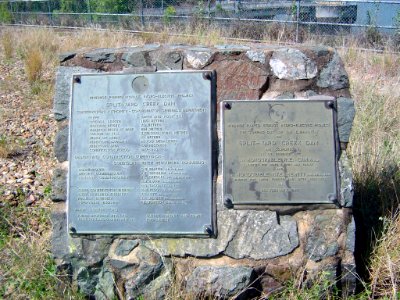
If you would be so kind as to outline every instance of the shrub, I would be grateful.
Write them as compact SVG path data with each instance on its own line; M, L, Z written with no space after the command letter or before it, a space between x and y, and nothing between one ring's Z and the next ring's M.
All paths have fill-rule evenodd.
M0 23L11 23L12 21L12 15L8 9L8 4L7 2L5 3L0 3Z

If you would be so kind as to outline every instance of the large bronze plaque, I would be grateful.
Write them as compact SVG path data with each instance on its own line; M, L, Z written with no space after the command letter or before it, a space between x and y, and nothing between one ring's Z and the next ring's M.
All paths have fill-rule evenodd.
M331 203L336 202L338 196L337 189L336 154L335 123L335 101L287 100L281 101L225 101L221 103L223 130L223 154L224 200L226 205L281 204L312 203Z
M70 121L70 138L68 200L68 222L70 231L76 233L101 234L105 233L126 234L208 235L213 231L212 176L212 148L215 99L213 93L214 76L209 72L164 72L143 74L93 74L74 75Z

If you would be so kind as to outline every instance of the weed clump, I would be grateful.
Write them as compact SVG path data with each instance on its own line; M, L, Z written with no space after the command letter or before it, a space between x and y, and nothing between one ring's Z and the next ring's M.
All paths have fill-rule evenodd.
M10 60L12 58L13 54L13 48L12 37L10 32L6 32L2 35L2 39L1 40L5 58L6 60Z
M41 52L37 49L32 49L32 50L28 52L25 58L25 68L28 81L31 85L36 82L41 78L43 70L43 61Z

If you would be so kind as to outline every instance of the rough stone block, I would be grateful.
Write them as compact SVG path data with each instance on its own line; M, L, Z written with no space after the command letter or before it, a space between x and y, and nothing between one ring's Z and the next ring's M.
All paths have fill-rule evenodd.
M267 69L249 61L229 59L220 59L212 62L207 68L211 70L216 70L217 74L217 97L219 101L226 100L241 99L256 100L260 99L262 95L268 87L268 77L269 73Z
M218 212L218 237L215 239L198 239L184 238L176 239L172 238L168 239L154 239L151 241L142 241L146 246L156 251L160 251L162 255L167 256L171 255L180 256L192 255L198 257L212 257L224 252L232 258L236 258L269 259L285 255L293 251L299 244L297 229L297 224L294 218L287 216L282 216L279 224L276 212L268 211L242 211L234 210L232 211L222 211Z
M69 118L69 107L71 92L72 78L73 74L86 73L97 73L100 71L79 67L67 67L61 66L57 68L56 76L55 91L53 112L54 110L54 116L57 121L60 121Z
M101 271L98 276L98 280L97 284L95 288L95 293L94 293L96 300L106 300L115 299L116 297L114 290L114 285L115 279L112 272L106 268L102 268Z
M356 231L356 226L355 221L353 216L352 219L348 226L347 225L346 243L346 250L351 251L349 252L354 253L355 249L355 243L356 235L355 237Z
M52 201L56 202L61 201L66 201L67 197L67 181L68 165L65 161L59 168L55 169L53 173L52 186L52 192L50 198L51 196Z
M311 224L311 227L308 233L305 251L308 257L314 261L318 262L325 258L336 255L339 250L338 238L341 232L342 220L340 216L336 214L336 210L329 211L325 211L316 216L315 217Z
M187 50L185 53L186 60L189 67L196 69L203 69L210 61L212 57L212 52L208 50L204 51Z
M340 97L337 100L337 119L339 138L340 142L348 142L349 140L350 135L353 122L355 115L355 111L354 102L352 99Z
M68 142L69 132L69 128L68 126L61 129L63 130L58 131L55 137L54 146L54 151L55 155L59 162L63 162L68 160Z
M105 63L112 63L116 61L116 56L114 52L116 50L112 49L95 49L97 50L91 52L85 53L84 57L89 60L94 62Z
M55 211L55 209L51 214L52 230L51 243L53 256L58 259L64 260L68 257L69 253L68 241L67 224L66 212L62 210Z
M157 70L182 70L183 66L183 54L177 51L160 51L158 52L150 52L150 56L152 65L155 65Z
M146 58L146 52L142 51L134 51L132 52L128 52L123 54L121 59L124 63L126 65L134 67L143 67L148 66L148 64Z
M259 62L263 64L266 62L266 56L264 52L262 51L258 51L250 50L246 52L246 56L252 61L255 62Z
M240 291L241 293L245 288L249 287L253 280L254 276L254 270L250 267L231 267L225 266L221 267L207 266L199 266L192 273L187 280L186 288L187 292L195 295L210 296L214 298L221 299L237 296L235 299L246 299L247 296L245 292L238 295Z
M316 77L318 71L317 66L314 61L309 58L303 53L299 50L295 49L281 49L274 52L269 62L272 70L273 74L280 79L290 80L311 79Z
M340 186L340 193L341 195L340 200L340 204L344 207L352 207L353 203L354 192L353 179L350 162L345 151L342 151L341 156L339 162Z
M317 82L317 86L321 88L328 88L334 90L344 89L349 87L349 81L347 73L345 70L343 63L338 53L334 53L334 54L331 60L320 73L320 75Z

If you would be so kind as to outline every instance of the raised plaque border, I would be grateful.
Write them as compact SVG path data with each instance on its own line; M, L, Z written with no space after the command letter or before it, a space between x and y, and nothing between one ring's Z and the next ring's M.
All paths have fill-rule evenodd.
M68 233L73 236L95 235L100 236L114 235L121 236L126 235L142 237L146 236L155 238L159 237L182 238L215 238L218 236L217 217L217 210L216 197L217 193L216 186L218 170L218 145L217 122L217 102L216 81L217 75L215 70L183 70L179 71L140 72L124 73L102 73L98 74L88 73L79 73L73 74L71 80L69 105L68 157L67 190L67 199L66 203L67 209L67 225ZM74 84L80 83L82 76L94 76L105 75L109 76L116 75L132 75L136 76L154 74L164 74L167 73L199 73L203 74L203 79L210 81L210 125L210 129L211 149L209 149L211 154L211 189L210 193L211 201L211 217L210 215L211 224L205 224L202 232L185 233L179 232L141 232L137 231L129 232L99 231L78 231L74 228L70 226L69 211L70 169L71 163L72 119L72 113Z
M219 103L220 109L221 142L222 162L222 200L225 207L229 209L250 209L261 210L270 209L280 211L284 213L292 213L302 209L336 208L340 206L340 199L341 195L340 190L340 181L339 166L338 162L340 157L340 144L338 135L337 120L337 103L336 99L331 100L307 99L264 99L260 100L224 100ZM318 202L289 202L291 203L274 201L268 202L233 202L226 190L227 177L225 174L225 165L226 161L225 148L225 140L224 111L231 108L235 103L253 103L288 103L293 102L297 103L301 102L305 103L316 102L323 102L327 108L331 108L332 114L332 127L334 140L333 142L335 159L334 160L334 176L336 188L336 198Z

